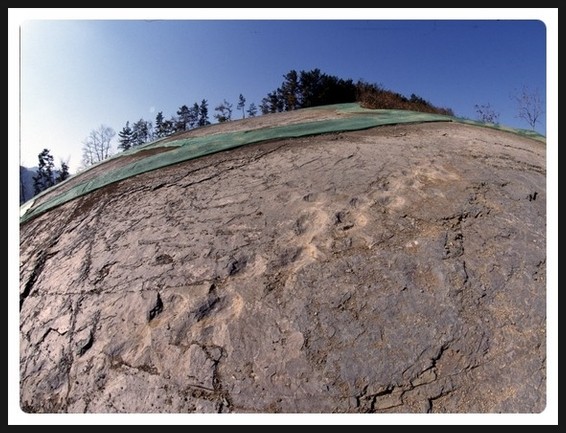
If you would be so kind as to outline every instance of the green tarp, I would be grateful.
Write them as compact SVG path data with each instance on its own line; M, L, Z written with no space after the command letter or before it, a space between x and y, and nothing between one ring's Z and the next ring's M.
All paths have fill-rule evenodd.
M480 123L469 121L448 116L400 110L374 110L361 108L357 103L308 108L304 110L334 110L337 118L256 129L206 135L175 140L163 139L152 142L113 156L111 159L127 157L144 151L147 155L113 170L108 170L87 181L80 183L51 197L46 201L35 206L35 199L49 191L52 195L58 184L23 205L20 209L20 224L52 208L110 184L139 174L210 154L253 143L269 140L290 138L329 133L367 129L383 125L444 121L457 121L486 126ZM73 177L75 183L88 169ZM147 151L158 149L162 151L157 153ZM97 167L108 161L100 162Z

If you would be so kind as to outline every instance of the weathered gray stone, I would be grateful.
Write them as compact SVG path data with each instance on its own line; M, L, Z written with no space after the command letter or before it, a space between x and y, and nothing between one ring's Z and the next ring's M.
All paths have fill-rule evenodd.
M545 299L546 231L545 144L507 132L461 124L431 123L380 128L250 145L139 175L57 207L21 226L21 408L28 412L464 412L542 412L546 399L546 326Z

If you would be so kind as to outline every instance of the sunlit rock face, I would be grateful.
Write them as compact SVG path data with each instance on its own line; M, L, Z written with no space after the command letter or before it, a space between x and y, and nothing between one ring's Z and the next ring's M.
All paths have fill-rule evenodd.
M43 213L20 226L20 405L25 412L228 412L343 413L362 412L443 413L542 412L546 403L546 195L545 144L504 131L454 123L443 122L391 126L253 144L162 168L115 183Z

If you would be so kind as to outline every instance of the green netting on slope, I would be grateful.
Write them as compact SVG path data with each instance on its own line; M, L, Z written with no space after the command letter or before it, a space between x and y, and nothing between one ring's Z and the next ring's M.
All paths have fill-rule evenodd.
M546 142L546 137L543 135L533 130L508 127L501 124L493 124L459 117L443 116L455 122L477 126L486 127L492 129L509 132L533 139L543 142ZM403 113L403 110L374 110L360 107L358 103L349 103L347 104L336 104L331 107L335 107L338 112L344 113L365 114L375 112L388 112L393 116L397 115L397 113ZM413 114L428 114L426 113L415 113Z
M477 126L485 127L498 130L509 132L533 139L542 142L546 143L546 137L533 130L506 127L506 126L498 124L493 124L461 118L452 118L455 122Z
M492 129L509 132L533 139L543 142L546 142L546 137L543 135L533 130L508 127L504 125L487 123L459 117L444 116L438 115L455 122L477 126L486 127ZM392 117L404 112L401 110L374 110L360 107L359 104L351 103L349 104L336 104L335 106L338 112L346 113L363 114L371 113L376 111L380 112L388 112ZM427 115L427 113L419 113L415 112L414 115L422 114Z
M383 125L443 121L451 121L456 120L449 116L399 110L374 110L361 108L357 103L315 107L306 110L334 110L339 114L348 114L349 117L249 130L217 134L174 140L159 140L117 155L113 159L156 148L168 148L167 151L151 155L113 170L109 170L93 179L81 183L35 206L33 201L22 205L20 223L25 222L50 209L105 186L148 171L248 144L269 140L291 138L335 132L361 130Z
M95 178L77 185L36 206L27 206L27 210L20 219L22 223L52 208L110 184L146 172L199 157L248 144L269 140L291 138L335 132L366 129L386 124L444 121L449 121L450 117L397 110L368 110L369 115L364 111L364 115L345 118L317 121L258 129L202 136L170 141L157 141L138 148L136 152L158 147L165 147L174 148L164 152L149 156L115 170L106 172ZM344 105L357 105L355 104L340 104Z

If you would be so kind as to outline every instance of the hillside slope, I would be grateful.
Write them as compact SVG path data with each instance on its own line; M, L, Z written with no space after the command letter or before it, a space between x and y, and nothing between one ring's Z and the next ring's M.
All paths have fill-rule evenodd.
M346 412L531 413L544 411L546 396L546 280L546 204L545 143L510 132L447 121L373 127L260 141L167 165L105 184L23 220L20 227L21 408L28 412L260 412L313 413ZM279 126L287 122L319 121L334 115L319 109L248 119L193 131L192 136ZM127 161L117 158L75 177L37 199L36 207L88 180L97 179L137 159L133 154ZM154 146L153 155L170 152Z

